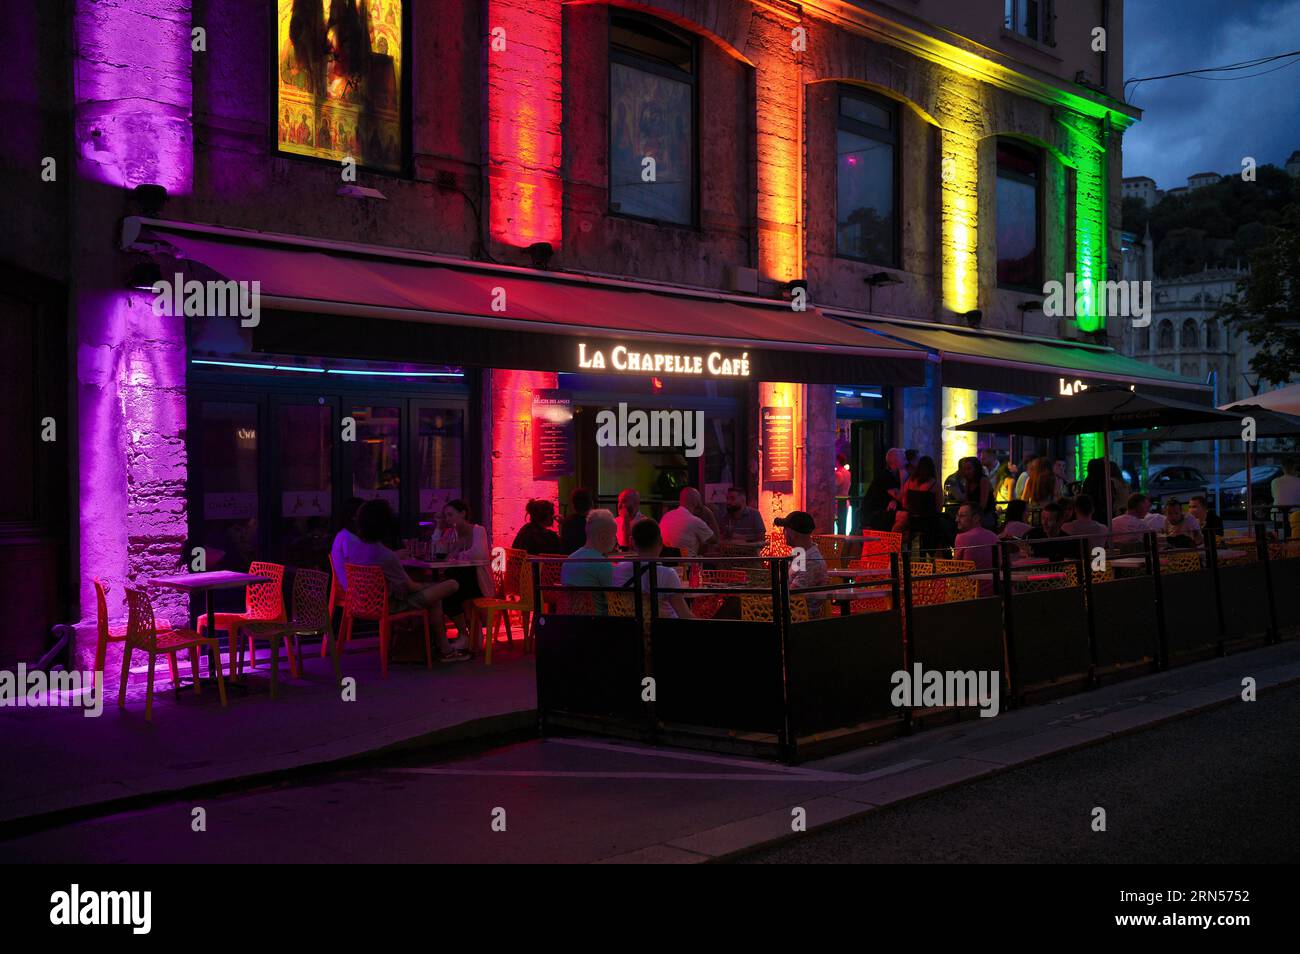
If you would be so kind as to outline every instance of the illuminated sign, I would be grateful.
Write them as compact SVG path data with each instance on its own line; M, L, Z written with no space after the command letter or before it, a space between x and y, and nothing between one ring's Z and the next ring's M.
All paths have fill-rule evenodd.
M630 372L656 375L667 374L741 378L751 376L749 353L744 351L738 356L727 356L717 350L706 354L689 354L676 352L646 351L620 344L608 349L608 356L604 349L588 347L587 343L578 343L578 366L581 370Z

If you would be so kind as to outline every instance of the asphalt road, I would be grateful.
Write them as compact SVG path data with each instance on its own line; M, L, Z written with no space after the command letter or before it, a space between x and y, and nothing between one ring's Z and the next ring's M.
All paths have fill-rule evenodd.
M1300 685L1262 694L1257 701L1216 709L906 803L737 859L749 863L1200 863L1296 863L1300 855ZM1106 832L1091 830L1093 808L1106 809Z

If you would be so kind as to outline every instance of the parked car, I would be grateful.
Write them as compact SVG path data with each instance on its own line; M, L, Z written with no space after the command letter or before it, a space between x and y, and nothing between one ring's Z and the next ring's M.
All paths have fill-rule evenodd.
M1191 497L1205 494L1208 481L1204 474L1195 468L1181 465L1166 465L1149 471L1147 480L1148 494L1155 504L1163 505L1172 499L1185 504Z
M1263 464L1252 468L1251 475L1252 497L1257 519L1265 517L1272 504L1272 481L1282 473L1282 468L1275 464ZM1222 490L1221 515L1225 518L1245 519L1246 513L1246 470L1241 470L1222 480ZM1208 486L1206 496L1214 494L1214 486Z

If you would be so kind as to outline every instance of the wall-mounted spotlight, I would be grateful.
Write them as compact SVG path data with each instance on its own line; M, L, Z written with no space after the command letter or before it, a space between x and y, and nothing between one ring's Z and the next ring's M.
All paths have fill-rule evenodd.
M128 288L144 291L152 291L156 283L162 280L162 274L160 265L152 261L138 262L132 266L126 283Z
M136 186L132 191L132 196L144 216L152 218L159 216L168 197L167 189L161 185L148 183Z
M969 327L974 328L980 328L982 321L982 310L975 309L970 311L958 314L958 316L964 320Z
M879 287L901 284L901 279L891 273L880 271L867 276L863 279L868 288L868 312L874 312L874 290Z
M554 253L554 247L549 242L538 242L531 245L526 249L533 269L544 270L548 269Z
M1027 313L1033 311L1043 311L1043 302L1036 300L1027 300L1020 302L1017 306L1018 310L1023 313Z

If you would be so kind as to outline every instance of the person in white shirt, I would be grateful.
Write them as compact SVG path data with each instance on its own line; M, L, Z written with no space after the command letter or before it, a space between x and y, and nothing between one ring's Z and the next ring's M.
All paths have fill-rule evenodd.
M485 527L472 523L469 505L462 499L448 501L443 511L444 524L447 528L441 539L440 551L445 552L448 561L463 561L478 564L470 567L451 567L446 570L447 577L459 583L459 590L445 601L445 612L456 621L459 632L467 639L464 645L471 654L476 651L479 642L478 633L470 633L467 608L470 601L477 598L495 596L495 587L490 568L491 552Z
M1145 494L1137 493L1131 495L1128 500L1126 512L1115 518L1112 522L1111 528L1114 533L1113 541L1117 544L1131 546L1139 542L1145 533L1151 531L1162 532L1165 525L1164 515L1150 513L1150 500Z
M1023 520L1027 510L1027 502L1018 498L1009 502L1005 510L1005 520L999 536L1004 539L1010 538L1021 539L1028 533L1032 526Z
M665 546L677 548L684 557L698 557L704 545L717 541L714 532L704 520L695 515L694 511L702 505L702 499L698 490L688 487L681 491L678 507L664 514L659 524Z
M1170 546L1198 547L1204 543L1200 525L1196 517L1190 513L1184 513L1182 505L1179 501L1172 499L1167 502L1165 509L1163 533Z
M1300 507L1300 476L1296 476L1296 461L1292 458L1285 458L1283 462L1283 474L1273 480L1271 486L1274 507Z
M667 618L694 618L682 593L664 594L664 590L674 590L681 587L681 579L672 568L661 563L656 566L656 586L660 591L658 615ZM663 549L663 540L659 525L652 518L644 518L632 528L631 541L639 558L643 560L659 560ZM618 587L629 587L634 570L634 561L624 560L615 564L613 570L613 584ZM647 594L650 589L649 566L641 565L640 589Z
M812 538L816 523L811 515L803 511L794 511L785 516L774 519L774 525L782 527L787 544L792 548L802 548L804 552L803 568L791 571L789 577L789 587L792 594L798 589L802 588L828 585L830 578L825 560ZM807 598L810 617L817 619L822 613L827 598L818 594L810 594Z
M361 563L353 558L362 542L356 531L356 521L357 515L364 502L361 498L351 497L344 503L342 516L343 520L342 525L335 537L331 546L330 559L331 565L338 588L345 592L346 588L346 572L345 568L348 563Z

